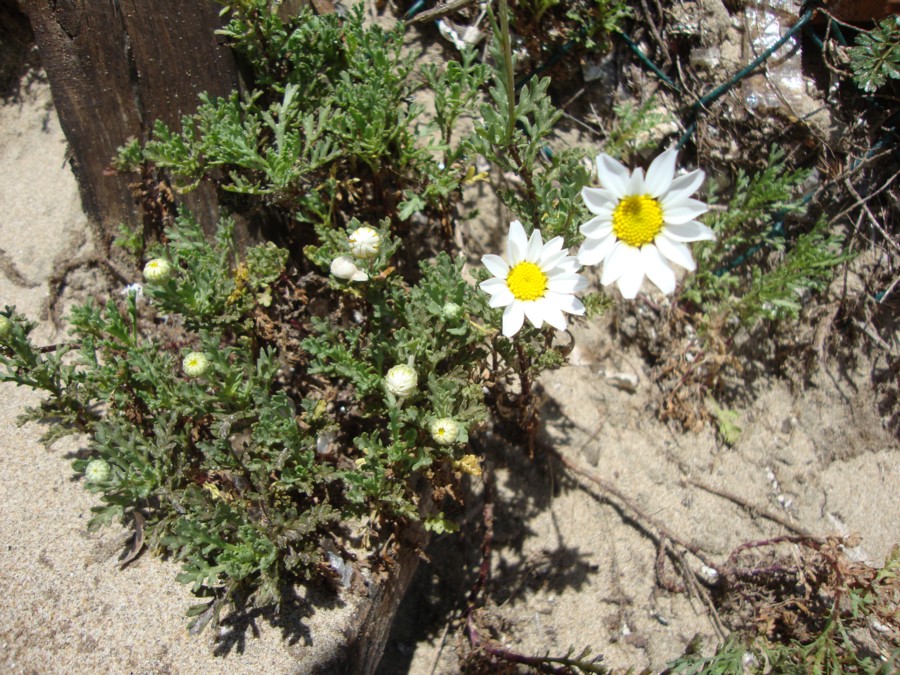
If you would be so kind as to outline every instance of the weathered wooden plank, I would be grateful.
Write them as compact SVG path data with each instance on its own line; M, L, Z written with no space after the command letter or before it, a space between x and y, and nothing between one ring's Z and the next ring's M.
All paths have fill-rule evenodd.
M12 86L19 76L26 59L28 50L34 38L28 18L19 10L16 0L0 0L0 96L6 96L8 87Z
M231 52L213 33L220 24L216 3L206 0L24 0L20 3L30 19L66 137L70 145L73 167L80 187L84 209L105 239L122 221L137 227L145 220L145 210L134 201L128 177L109 175L108 167L118 147L132 137L145 138L157 117L178 128L180 116L195 109L199 92L206 91L222 97L238 86L237 68ZM218 212L214 193L209 188L184 200L206 226L210 228Z

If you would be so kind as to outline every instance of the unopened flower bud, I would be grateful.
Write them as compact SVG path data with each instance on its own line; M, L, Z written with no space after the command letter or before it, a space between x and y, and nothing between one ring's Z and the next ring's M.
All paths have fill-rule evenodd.
M352 281L365 281L369 278L367 273L359 269L352 259L347 256L339 256L332 261L330 268L331 274L338 278L345 279Z
M408 365L403 364L392 367L385 376L385 386L390 392L399 398L404 398L414 393L417 389L418 378L416 370Z
M94 459L88 463L85 469L85 479L91 483L100 483L104 482L109 478L110 472L110 466L105 460L99 459Z
M450 445L454 443L458 440L459 432L459 424L452 419L448 418L441 418L433 421L430 426L430 432L434 441L440 445Z
M462 314L462 307L458 304L449 300L442 306L442 315L445 319L452 320L458 319Z
M158 257L147 262L143 270L143 274L146 281L151 282L162 282L170 278L172 271L172 265L166 260Z
M210 365L208 358L202 352L191 352L184 357L182 365L184 373L190 377L200 377L206 373Z
M482 476L482 470L477 456L473 454L467 454L457 461L453 462L453 465L456 470L475 476Z
M381 236L374 228L367 226L359 227L349 235L350 250L355 257L366 260L374 258L379 252L381 244Z
M0 337L4 337L10 334L12 330L13 326L13 322L6 316L0 315Z

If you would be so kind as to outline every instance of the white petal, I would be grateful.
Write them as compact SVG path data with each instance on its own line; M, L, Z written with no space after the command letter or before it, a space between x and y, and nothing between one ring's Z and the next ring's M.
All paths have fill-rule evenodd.
M528 238L520 221L516 220L511 222L508 238L508 256L511 264L514 265L523 260L527 249Z
M559 307L562 311L579 316L584 316L585 309L584 308L584 304L577 298L573 295L565 295L559 304Z
M659 252L666 258L672 262L689 271L694 271L696 267L688 247L682 243L673 241L664 236L657 236L654 242Z
M641 247L641 255L644 271L649 279L653 283L665 294L670 294L675 291L676 283L675 274L662 257L654 244L649 244Z
M540 300L542 306L541 309L543 320L550 325L558 330L566 330L566 321L561 309L557 303L553 302L548 298Z
M598 188L584 187L581 193L584 202L589 211L598 215L607 211L614 209L618 199L612 191Z
M617 282L618 287L624 298L629 299L634 299L639 291L643 282L644 276L644 270L639 259L637 264L628 267ZM640 255L638 249L633 249L638 255L638 259Z
M489 301L489 306L493 308L504 307L511 304L515 299L514 294L507 288L505 288L492 295Z
M646 190L643 172L642 168L636 168L632 174L626 188L626 195L640 195L645 194Z
M629 265L636 263L637 250L618 240L616 244L605 260L601 277L601 285L607 285L619 279L626 270Z
M524 322L525 314L521 302L513 302L505 308L502 320L502 332L505 337L513 337L521 328Z
M547 261L558 261L560 259L560 253L564 258L567 252L563 251L564 241L562 237L555 237L544 245L538 261L538 266L543 270L552 268L556 263L550 263Z
M699 169L674 179L666 195L661 201L662 205L672 204L676 201L689 196L695 192L703 182L705 178L705 173Z
M559 309L570 314L577 315L585 315L585 308L582 302L577 298L572 295L560 295L548 293L547 297L548 301L552 301Z
M539 268L546 273L554 271L560 261L567 257L567 251L560 251L548 257L546 253L542 254L539 263Z
M682 224L694 219L708 210L708 206L700 201L690 198L683 198L676 203L670 206L663 206L663 218L666 223L671 224Z
M603 187L610 191L617 199L626 195L625 189L628 183L629 177L629 170L617 161L605 153L601 153L597 158L597 162L598 176Z
M532 234L529 240L525 259L529 262L537 263L539 261L541 253L543 249L543 245L541 233L539 229L535 229Z
M523 302L522 305L525 315L535 328L540 328L545 320L544 304L539 300L537 301Z
M578 261L583 265L595 265L604 260L612 250L617 241L615 235L609 234L604 238L599 240L595 239L588 239L584 241L578 253Z
M491 274L500 279L505 279L509 272L509 267L505 261L497 255L491 254L487 254L482 257L482 262Z
M576 256L567 256L560 261L552 272L545 272L551 277L557 274L566 273L573 273L578 272L581 266Z
M479 288L488 293L493 295L503 290L508 290L508 288L506 280L501 278L494 277L484 281L479 284Z
M587 287L588 283L586 278L578 274L567 273L555 276L549 279L547 289L556 293L565 294L569 294L577 292Z
M669 190L674 178L677 151L673 149L669 149L655 158L648 169L645 184L646 189L648 194L653 197L657 197Z
M580 226L580 231L585 237L595 239L605 238L612 230L613 224L610 216L601 215L591 219Z
M682 241L686 242L693 241L714 240L715 236L711 229L707 226L697 221L688 221L687 223L672 225L665 225L662 230L662 234L675 241Z

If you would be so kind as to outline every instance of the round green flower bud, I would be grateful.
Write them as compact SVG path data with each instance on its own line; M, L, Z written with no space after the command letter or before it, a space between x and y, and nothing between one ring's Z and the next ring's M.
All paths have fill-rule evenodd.
M202 352L191 352L184 357L182 364L184 373L190 377L200 377L206 373L210 365L208 358Z
M94 459L88 463L85 469L85 477L88 482L93 483L100 483L104 482L109 478L110 472L110 467L108 463L101 459Z
M445 319L452 320L458 319L462 314L462 307L458 304L449 300L442 306L442 315Z
M399 398L404 398L414 393L417 389L417 384L418 378L416 370L408 365L401 364L393 367L388 371L385 377L385 386L390 392Z
M8 336L11 332L13 327L13 323L7 316L0 315L0 337L4 337Z
M374 258L378 254L381 244L381 236L376 230L368 226L359 227L349 235L350 249L353 255L357 258L366 260Z
M172 266L167 260L160 258L156 258L147 262L143 270L143 274L146 281L151 282L162 282L168 279L172 273Z
M430 426L430 432L434 441L440 445L451 445L458 440L459 432L459 424L452 419L448 418L441 418L433 421Z

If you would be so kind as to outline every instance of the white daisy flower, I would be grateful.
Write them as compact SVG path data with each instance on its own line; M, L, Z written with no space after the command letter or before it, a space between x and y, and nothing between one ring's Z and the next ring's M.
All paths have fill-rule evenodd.
M578 254L578 261L583 265L603 264L601 283L606 286L616 281L623 296L632 300L640 290L645 274L664 294L672 293L677 283L670 262L693 272L697 267L685 242L715 239L712 229L694 219L709 210L707 205L690 197L702 184L706 174L699 169L675 179L676 150L671 149L654 158L645 177L640 167L632 173L612 157L601 153L597 158L597 170L603 189L585 187L581 192L587 208L596 216L579 228L586 238Z
M507 249L508 263L498 256L489 254L482 257L482 262L495 277L480 283L480 288L491 295L489 305L494 308L505 307L502 322L502 334L510 338L520 330L526 317L537 329L545 322L558 330L566 330L566 322L563 312L582 316L585 312L584 304L572 294L587 287L587 280L577 272L580 267L576 258L566 254L563 237L556 237L544 244L539 229L528 238L520 221L513 221L510 226Z

